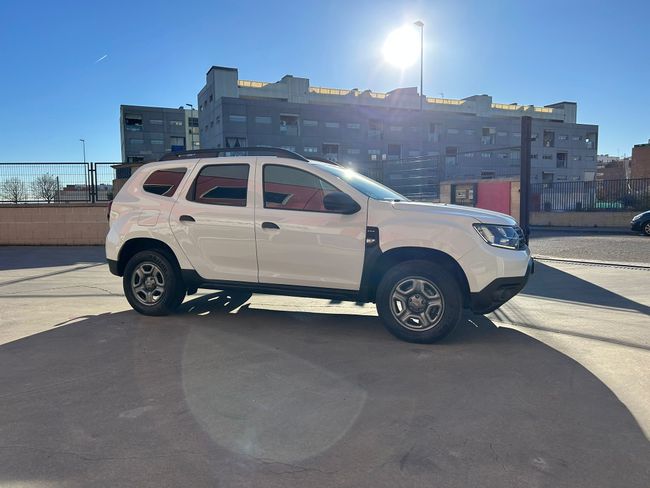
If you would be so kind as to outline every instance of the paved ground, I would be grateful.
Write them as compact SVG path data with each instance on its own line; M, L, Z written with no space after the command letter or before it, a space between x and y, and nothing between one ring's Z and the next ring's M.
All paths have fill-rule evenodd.
M650 487L650 321L649 270L540 262L525 292L490 317L470 316L449 338L439 345L421 346L398 342L383 330L372 307L315 300L263 296L227 298L217 293L188 298L180 315L148 319L129 310L117 279L109 275L99 248L0 248L0 485L37 487L138 486L302 487L306 486L387 487Z
M631 234L609 234L601 232L563 232L544 230L532 230L530 245L533 252L540 255L576 259L582 259L602 261L632 262L650 264L650 237Z

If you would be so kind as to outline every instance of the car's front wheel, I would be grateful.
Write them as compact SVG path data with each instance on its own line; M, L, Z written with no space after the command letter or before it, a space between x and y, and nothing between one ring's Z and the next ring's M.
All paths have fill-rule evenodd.
M167 315L174 312L182 302L186 292L179 268L165 252L153 251L141 251L130 258L126 265L123 278L123 287L126 298L134 310L146 315Z
M644 224L643 228L643 232L646 236L650 236L650 221L648 221Z
M387 271L378 286L376 301L379 315L388 330L397 337L408 342L423 343L432 343L441 339L450 333L460 320L462 309L462 297L460 288L454 276L444 268L428 261L415 260L398 264Z

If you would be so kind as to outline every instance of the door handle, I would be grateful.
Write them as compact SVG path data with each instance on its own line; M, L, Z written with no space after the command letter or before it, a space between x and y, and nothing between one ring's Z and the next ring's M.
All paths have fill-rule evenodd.
M261 225L262 229L280 229L278 225L274 223L270 222L263 222Z
M186 215L182 215L179 217L179 221L184 222L195 222L195 220L192 216Z

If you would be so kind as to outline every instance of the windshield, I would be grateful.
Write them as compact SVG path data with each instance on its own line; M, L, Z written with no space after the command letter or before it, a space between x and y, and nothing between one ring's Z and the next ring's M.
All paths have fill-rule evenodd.
M392 190L369 178L358 173L351 169L331 164L325 163L311 162L316 166L333 175L343 180L350 185L370 198L378 200L401 201L409 201L406 197Z

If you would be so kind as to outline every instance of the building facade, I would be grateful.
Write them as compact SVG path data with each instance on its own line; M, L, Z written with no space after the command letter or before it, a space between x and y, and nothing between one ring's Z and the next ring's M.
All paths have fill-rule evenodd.
M200 137L198 125L198 110L179 108L170 108L120 105L120 129L122 162L127 163L147 162L157 160L166 153L200 148Z
M632 151L631 169L630 171L632 179L643 178L650 178L650 139L647 143L634 145Z
M597 158L596 180L620 180L630 178L630 167L631 159L623 157L623 158L606 154L604 155L598 155Z
M592 180L596 171L598 126L576 123L577 105L571 101L541 106L494 103L489 95L471 96L461 100L425 97L420 111L420 97L416 88L400 88L387 93L327 88L311 86L309 79L288 75L274 83L240 80L237 69L212 66L206 76L206 84L198 95L200 137L204 148L256 146L274 146L290 149L306 156L320 156L350 165L363 172L382 179L396 190L424 174L427 181L456 180L519 175L522 115L533 116L532 179L538 182Z

